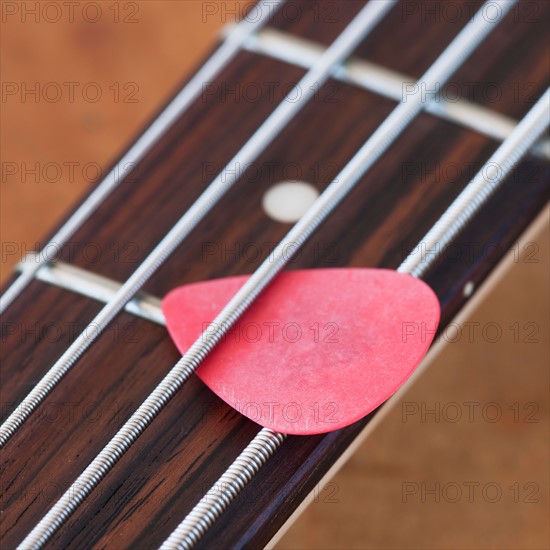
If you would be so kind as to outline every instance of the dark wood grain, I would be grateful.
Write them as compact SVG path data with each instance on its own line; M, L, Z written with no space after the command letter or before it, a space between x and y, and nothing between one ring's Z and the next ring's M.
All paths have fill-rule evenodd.
M164 328L122 313L77 364L3 451L2 533L4 548L14 547L83 470L179 357ZM49 544L50 548L151 548L161 543L259 429L218 399L195 377L183 388ZM260 207L263 192L292 166L300 169L300 177L322 189L392 109L393 102L351 86L330 81L260 157L252 171L238 182L150 280L145 289L160 297L179 284L252 271L291 227L268 219ZM395 268L445 209L498 144L485 137L424 114L418 117L308 243L289 267L374 266ZM62 251L63 260L121 281L127 278L206 186L213 169L224 165L273 109L282 96L266 94L253 103L234 95L199 98L141 163L136 171L112 194ZM267 542L372 417L344 430L317 437L290 437L201 542L202 548L259 547ZM457 239L456 244L464 253L459 260L445 256L425 277L441 300L444 326L466 302L462 290L466 281L482 282L498 262L482 252L484 244L493 243L501 256L541 209L548 197L548 165L529 157L521 165ZM2 414L4 418L71 342L71 329L89 322L100 306L92 301L35 281L2 319ZM508 92L516 81L535 83L535 100L548 83L548 53L544 38L546 2L539 2L536 20L512 14L454 78L458 81L496 82L507 93L490 107L514 117L526 113L533 98ZM403 12L395 11L357 51L364 57L415 76L420 75L466 20L403 20ZM251 82L265 86L277 81L276 91L298 80L303 70L243 51L214 82L235 88ZM338 2L338 16L317 20L315 2L303 1L303 16L292 22L277 19L276 26L325 43L331 42L363 2ZM450 183L440 174L450 165L461 167L458 176ZM57 338L44 329L52 322L62 329ZM251 243L263 253L256 258L244 252ZM102 252L98 258L90 258L91 245ZM437 168L424 174L422 168Z

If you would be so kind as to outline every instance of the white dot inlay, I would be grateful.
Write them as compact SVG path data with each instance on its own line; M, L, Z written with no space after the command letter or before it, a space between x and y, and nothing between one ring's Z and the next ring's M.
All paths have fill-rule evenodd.
M468 281L465 285L463 289L463 296L467 298L471 296L475 290L475 286L474 282L470 281Z
M274 220L286 223L296 222L307 210L319 195L318 190L312 185L308 183L298 181L294 182L287 181L278 183L270 187L265 193L262 199L262 205L265 212Z

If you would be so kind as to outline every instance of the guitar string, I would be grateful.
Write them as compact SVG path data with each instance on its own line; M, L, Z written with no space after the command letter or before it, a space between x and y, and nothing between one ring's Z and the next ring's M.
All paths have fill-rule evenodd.
M377 129L273 251L222 310L205 332L201 335L103 449L22 542L20 548L40 548L49 540L121 458L199 366L202 361L273 278L286 264L292 256L317 228L423 108L423 97L420 90L406 102L400 103ZM504 17L515 3L515 0L487 0L423 76L420 80L424 89L434 90L436 83L443 84L477 46ZM493 19L483 17L488 6L497 7L499 12Z
M212 80L243 47L248 39L265 25L271 15L283 4L285 0L260 0L257 6L259 15L256 19L251 12L236 27L236 36L228 36L219 47L193 77L178 93L99 184L81 204L65 223L42 249L42 253L38 253L31 266L27 266L25 272L21 273L0 297L0 316L34 278L37 271L51 260L46 251L60 249L76 231L96 210L124 179L121 175L129 168L133 168L158 141L199 95L202 91L204 82Z
M0 447L6 444L26 420L39 406L58 383L99 336L105 328L127 303L235 183L239 180L238 167L245 166L254 161L288 124L315 93L316 89L328 79L335 65L345 60L380 20L395 4L397 0L376 0L367 3L318 61L303 77L241 148L234 157L197 199L96 316L77 337L0 427Z
M402 273L407 273L420 279L439 258L447 246L460 232L493 194L548 127L550 116L549 111L550 93L548 89L530 111L442 215L434 225L396 270ZM174 530L161 546L161 550L188 550L197 544L207 531L253 478L286 439L287 435L263 427L254 438ZM421 246L435 252L425 255L418 252Z

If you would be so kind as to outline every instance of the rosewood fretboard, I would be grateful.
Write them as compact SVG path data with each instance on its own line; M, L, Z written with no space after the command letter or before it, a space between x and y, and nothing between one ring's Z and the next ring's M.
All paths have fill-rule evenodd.
M264 53L242 50L74 236L60 255L60 260L120 282L125 280L205 188L305 71ZM16 546L101 449L180 356L164 328L127 313L121 313L8 444L3 454L3 497L2 532L6 549ZM160 545L257 432L259 427L228 407L194 377L175 397L94 492L52 539L50 548L151 548ZM323 189L395 106L395 100L335 78L329 81L148 282L143 291L161 297L177 285L253 271L291 227L268 218L260 205L268 186L293 176ZM463 125L425 112L418 117L307 244L289 268L352 266L396 268L499 144L497 139ZM201 541L201 548L257 547L265 545L369 421L370 417L346 429L322 436L289 438ZM547 24L549 2L521 2L455 74L444 96L452 100L457 93L494 113L520 120L549 84ZM541 154L528 157L456 240L461 257L446 255L425 277L440 298L444 327L467 301L462 290L468 281L477 287L496 265L495 256L484 254L484 244L492 243L501 257L542 208L548 196L548 162ZM6 417L102 306L98 302L35 280L6 312L2 322L2 416ZM404 2L392 10L355 52L356 57L417 79L463 26L480 2L453 2L461 8L456 18L430 16L434 2ZM279 12L267 28L328 46L363 5L363 1L319 2L301 0L299 17L291 18ZM69 328L56 339L43 332L23 335L17 327L45 326L52 321ZM105 252L97 260L92 253L95 246Z

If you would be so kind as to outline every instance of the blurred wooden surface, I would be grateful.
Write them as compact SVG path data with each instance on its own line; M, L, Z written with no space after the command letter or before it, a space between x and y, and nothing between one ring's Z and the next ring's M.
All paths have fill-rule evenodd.
M503 329L503 338L497 345L479 337L452 343L381 424L329 486L319 488L316 501L278 544L279 548L454 548L459 549L512 548L530 549L549 548L548 457L548 231L535 240L539 247L536 264L518 263L469 321L473 323L495 323ZM95 23L86 22L77 9L72 23L67 16L54 23L14 14L4 16L0 41L2 81L19 85L19 92L1 99L1 150L2 164L1 199L2 281L25 250L32 250L94 178L94 166L103 170L215 42L223 17L205 17L201 1L139 1L135 14L125 3L103 2L102 17ZM54 102L21 93L22 84L44 91L50 82L61 84L63 99ZM421 492L403 499L403 488L433 488L436 482L448 488L438 504L429 493L422 503ZM438 420L428 414L423 422L420 413L403 417L405 407L434 407L437 403L450 414ZM537 342L523 342L527 333L520 328L520 342L514 341L513 324L537 326ZM481 408L495 402L502 410L502 419L490 423ZM495 503L481 493L489 482L502 488L502 497ZM83 90L101 90L102 98L95 103L83 95ZM463 418L456 423L449 421L455 403L460 404ZM480 403L470 423L466 402ZM453 486L461 486L462 496L458 502L451 502ZM76 83L72 102L68 83ZM69 165L75 167L74 181L70 181ZM524 421L532 410L535 424ZM473 498L469 499L468 486L473 487ZM117 4L118 14L109 7Z

